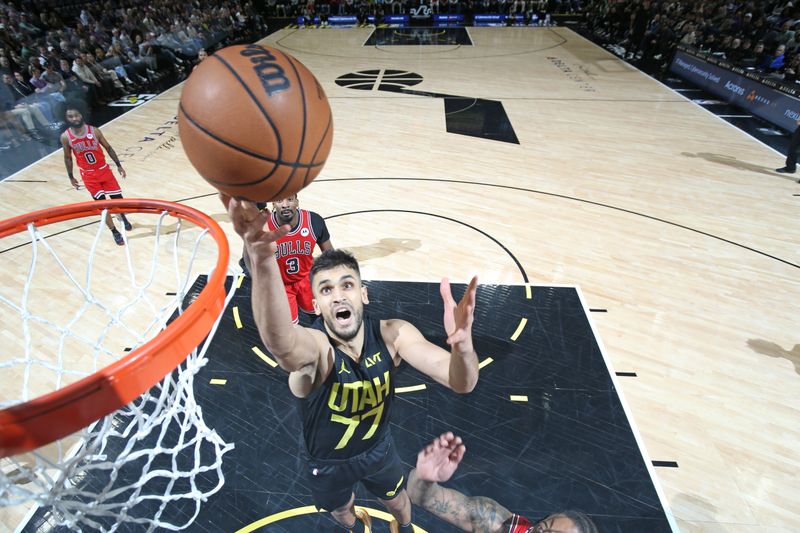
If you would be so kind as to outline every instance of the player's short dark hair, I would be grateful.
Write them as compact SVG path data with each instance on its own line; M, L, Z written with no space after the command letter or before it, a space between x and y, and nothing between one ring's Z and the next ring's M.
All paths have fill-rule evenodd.
M564 516L570 519L575 525L579 533L600 533L597 527L594 523L589 517L589 516L579 511L573 510L567 510L556 513L556 514Z
M87 113L85 104L79 100L68 100L64 105L63 110L65 116L68 111L73 110L78 111L85 118Z
M335 268L341 266L347 267L355 271L360 279L360 271L357 259L348 251L334 248L323 251L321 255L317 257L314 261L310 271L310 279L311 283L318 272Z

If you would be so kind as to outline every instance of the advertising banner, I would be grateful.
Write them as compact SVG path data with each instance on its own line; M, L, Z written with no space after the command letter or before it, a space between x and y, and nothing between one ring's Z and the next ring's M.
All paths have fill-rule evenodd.
M728 102L766 120L771 123L788 131L794 131L797 127L796 121L800 119L800 99L788 94L795 89L789 86L784 88L784 84L774 80L766 79L754 72L749 72L737 67L727 69L724 62L718 61L714 64L706 59L698 57L684 50L678 50L670 67L670 71Z

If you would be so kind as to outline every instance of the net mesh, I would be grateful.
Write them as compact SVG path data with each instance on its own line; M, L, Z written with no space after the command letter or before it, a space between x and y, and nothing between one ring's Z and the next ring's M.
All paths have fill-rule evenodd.
M64 386L93 373L156 336L193 301L214 265L207 258L217 258L218 248L206 229L163 212L159 215L137 214L137 232L123 232L126 247L117 247L106 229L107 210L92 239L90 225L59 232L59 228L28 226L29 242L3 251L13 251L9 260L23 270L18 279L25 279L21 295L7 287L0 289L0 317L3 327L15 334L0 357L0 409L19 403ZM127 523L138 531L186 529L197 516L201 503L221 488L224 479L221 467L223 454L233 448L205 423L193 389L194 378L207 361L205 354L219 323L218 318L205 342L190 352L186 360L164 379L134 401L76 433L34 451L0 459L0 506L37 505L48 509L47 521L79 531L92 530L115 531ZM225 303L231 299L235 287L232 283ZM143 218L156 219L142 224Z

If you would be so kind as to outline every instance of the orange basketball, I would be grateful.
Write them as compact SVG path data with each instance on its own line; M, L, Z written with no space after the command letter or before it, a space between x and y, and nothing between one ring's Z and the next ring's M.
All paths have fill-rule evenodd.
M203 178L223 193L256 201L273 201L292 195L308 185L321 171L331 149L333 134L332 114L324 90L311 72L293 57L279 50L261 45L250 44L227 47L210 56L196 67L184 86L180 101L178 119L179 132L184 149L190 161Z

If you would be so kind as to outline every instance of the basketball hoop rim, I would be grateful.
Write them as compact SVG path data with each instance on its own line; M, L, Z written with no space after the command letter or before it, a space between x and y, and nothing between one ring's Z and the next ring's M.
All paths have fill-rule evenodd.
M0 458L27 452L55 441L75 432L132 401L154 385L185 360L189 354L208 334L225 306L226 294L225 285L229 260L229 245L224 231L211 217L194 208L165 200L124 198L120 199L84 202L40 210L0 221L0 238L25 231L31 222L40 227L63 221L101 214L106 209L110 214L129 213L169 214L207 229L220 249L214 270L205 286L193 303L154 338L120 359L93 374L60 389L0 411Z

